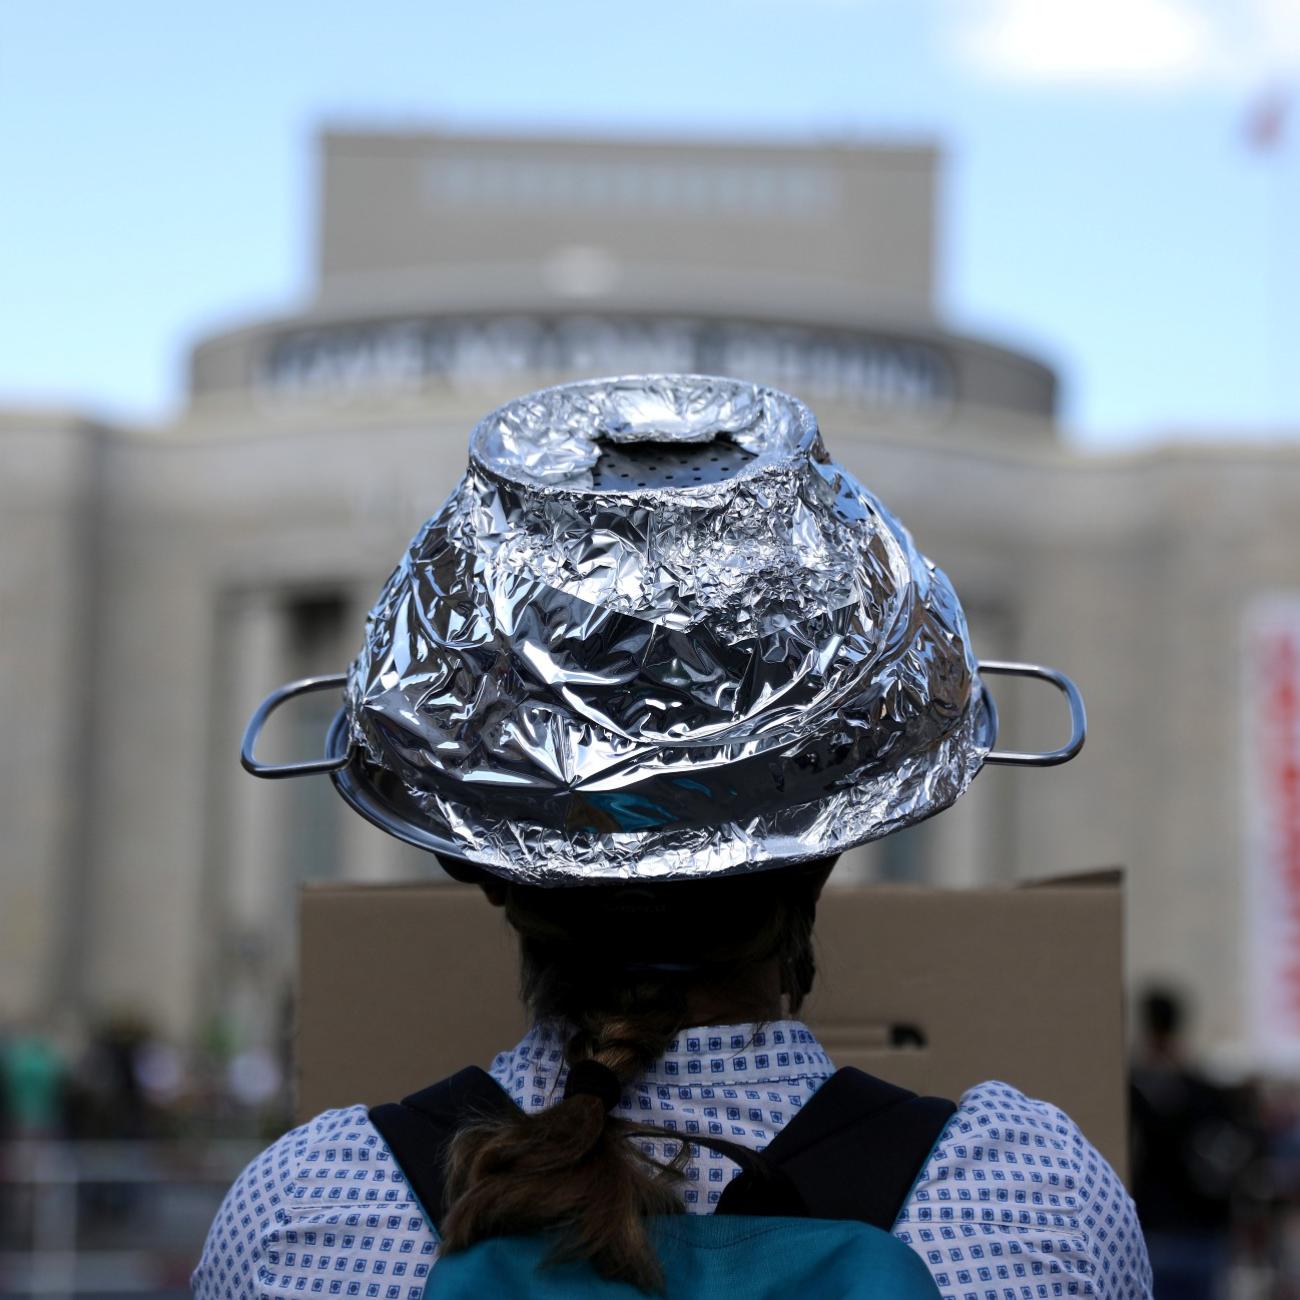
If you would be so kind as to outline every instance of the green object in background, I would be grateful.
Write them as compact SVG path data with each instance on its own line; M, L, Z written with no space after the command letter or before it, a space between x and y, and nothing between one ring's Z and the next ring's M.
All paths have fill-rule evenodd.
M3 1115L11 1131L18 1135L49 1132L60 1127L64 1070L62 1058L50 1041L34 1035L12 1037L0 1050L0 1084L3 1090Z

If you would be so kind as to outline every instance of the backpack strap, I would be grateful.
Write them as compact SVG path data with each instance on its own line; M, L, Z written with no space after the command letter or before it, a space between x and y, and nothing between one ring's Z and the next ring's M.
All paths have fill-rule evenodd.
M432 1226L438 1231L445 1213L444 1172L448 1148L458 1129L480 1117L518 1112L514 1102L493 1078L478 1067L469 1067L438 1083L404 1098L401 1102L379 1105L369 1110L369 1118L390 1149Z
M764 1150L763 1161L780 1172L778 1179L765 1182L745 1170L725 1188L715 1212L721 1214L790 1214L788 1193L780 1193L781 1208L770 1208L770 1188L792 1186L809 1218L858 1221L890 1231L915 1181L956 1108L951 1101L921 1096L851 1068L843 1068L828 1079Z
M889 1231L911 1188L956 1107L952 1102L918 1095L852 1068L843 1068L826 1081L761 1154L737 1144L703 1135L680 1135L680 1139L713 1149L733 1160L743 1171L725 1188L715 1212L724 1215L794 1216L862 1222ZM457 1130L478 1117L517 1113L518 1108L497 1082L482 1069L472 1066L399 1102L372 1107L368 1116L389 1147L435 1231L445 1214L444 1171L448 1148Z

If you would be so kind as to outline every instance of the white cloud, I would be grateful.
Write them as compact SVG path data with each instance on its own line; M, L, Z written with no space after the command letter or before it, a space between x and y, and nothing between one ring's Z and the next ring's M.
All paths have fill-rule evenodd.
M1263 53L1274 69L1300 70L1300 4L1295 0L1254 0L1253 4L1245 7L1255 10L1259 30L1258 39L1264 47Z
M1300 4L1293 0L1085 0L951 0L953 52L961 63L992 79L1034 84L1126 86L1159 89L1201 84L1250 84L1300 69Z

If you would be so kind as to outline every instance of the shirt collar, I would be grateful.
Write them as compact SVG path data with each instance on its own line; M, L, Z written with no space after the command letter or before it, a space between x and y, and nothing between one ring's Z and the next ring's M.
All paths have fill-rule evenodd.
M829 1057L808 1027L798 1020L779 1020L760 1023L690 1027L672 1040L659 1060L651 1064L638 1082L733 1086L771 1083L822 1082L835 1071ZM557 1087L567 1072L562 1053L571 1031L560 1022L548 1021L536 1024L510 1054L517 1066L526 1063L534 1075L546 1074Z

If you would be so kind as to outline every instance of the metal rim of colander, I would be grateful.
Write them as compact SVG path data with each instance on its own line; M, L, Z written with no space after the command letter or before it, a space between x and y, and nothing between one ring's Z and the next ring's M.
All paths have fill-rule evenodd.
M745 478L790 464L812 453L819 443L819 429L814 412L803 401L781 389L723 376L682 373L660 373L645 375L624 375L554 384L502 403L477 422L469 437L469 464L492 479L515 488L575 496L655 490L687 492ZM623 441L596 435L601 451L590 484L562 481L539 483L526 474L511 474L509 467L486 455L484 445L505 413L560 395L605 392L631 386L659 385L711 385L759 394L783 408L793 417L799 433L785 455L765 455L742 448L723 429L707 442L669 436ZM632 474L629 464L644 460L642 475ZM650 469L655 460L664 462Z
M416 848L465 860L465 845L447 835L442 835L408 815L399 806L384 797L366 773L370 763L352 741L349 709L345 706L336 713L325 737L325 757L340 765L328 773L337 791L350 807L377 828ZM974 707L980 711L979 731L989 750L995 745L1000 723L996 703L988 689L976 678ZM761 869L777 869L799 859L774 855L765 861L748 863L720 874L730 874ZM608 877L556 871L549 884L605 883ZM909 823L922 821L946 809L960 797L960 791L949 799L931 801ZM493 874L509 874L509 863L472 862L474 866ZM871 837L834 848L837 853L870 841ZM672 834L672 827L659 832L644 832L647 840L658 834ZM934 751L944 742L942 737L929 748ZM981 760L981 768L991 757L986 751ZM881 827L882 836L895 828ZM384 768L399 779L401 775Z

